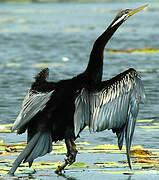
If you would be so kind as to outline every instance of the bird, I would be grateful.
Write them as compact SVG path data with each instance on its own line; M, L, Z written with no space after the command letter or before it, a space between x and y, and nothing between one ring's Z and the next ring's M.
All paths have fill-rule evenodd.
M52 82L48 81L49 73L49 69L47 68L42 69L35 77L35 79L23 101L21 109L12 127L12 132L16 130L19 135L27 131L27 145L14 162L8 173L9 175L13 175L21 163L28 162L30 168L33 162L36 158L44 155L52 151L52 143L63 140L65 142L67 151L64 163L56 168L55 173L61 175L68 164L69 165L73 164L76 160L77 151L75 141L87 125L89 128L90 132L98 132L106 130L112 130L112 132L116 134L118 141L118 146L121 151L125 136L126 151L128 163L131 170L130 149L140 104L145 102L145 93L143 83L139 74L135 69L131 68L123 72L108 80L102 80L103 69L104 49L110 39L116 31L128 18L147 7L147 5L145 5L135 9L128 9L122 10L116 15L114 19L101 35L95 40L89 58L88 64L85 70L81 73L69 79L60 80L57 82Z

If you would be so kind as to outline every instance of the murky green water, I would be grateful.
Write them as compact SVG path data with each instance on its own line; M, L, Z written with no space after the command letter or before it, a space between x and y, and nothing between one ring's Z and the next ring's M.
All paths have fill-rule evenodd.
M71 78L84 70L88 62L88 58L94 41L105 29L120 9L129 8L135 8L146 3L139 3L135 2L131 3L121 3L94 3L78 4L74 3L48 4L0 4L0 73L0 124L13 123L20 109L21 103L32 81L35 74L42 68L46 66L50 67L50 80L57 81L61 79ZM141 145L145 148L159 148L159 128L155 123L159 123L159 54L155 53L150 54L146 53L128 54L121 53L115 54L109 54L105 52L103 80L109 78L125 70L130 67L132 67L139 71L143 80L147 96L147 101L145 105L141 105L141 109L138 118L142 120L147 119L152 119L152 122L138 122L133 142L134 145ZM159 14L159 2L150 3L149 8L145 11L137 14L121 26L106 48L111 49L142 48L147 47L159 48L159 24L158 20ZM65 179L93 179L125 179L129 180L136 179L157 178L159 174L152 173L143 175L140 174L132 176L117 174L105 173L96 169L92 169L87 171L79 170L72 171L68 169ZM81 136L80 141L88 141L91 145L106 144L117 144L115 135L108 131L89 135L88 131L84 131ZM91 164L98 162L125 160L126 156L122 154L102 154L79 154L76 160ZM8 134L2 133L0 138L4 138L6 143L21 142L25 141L25 135L19 136L12 134ZM49 179L58 177L50 170L34 174L33 178L45 179ZM42 158L43 162L49 159L63 160L64 156L59 155L48 155ZM157 127L148 129L139 126L150 126L151 124ZM43 173L45 174L49 173L51 176L40 177L38 175ZM107 171L113 170L110 168L103 169ZM127 167L125 170L129 170Z

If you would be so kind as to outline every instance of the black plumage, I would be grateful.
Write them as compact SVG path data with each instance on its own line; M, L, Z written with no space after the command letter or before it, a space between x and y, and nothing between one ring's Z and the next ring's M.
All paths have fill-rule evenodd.
M111 79L106 81L102 81L103 65L103 55L105 46L114 33L118 28L126 19L147 6L143 6L134 10L127 9L119 12L111 24L95 42L92 49L88 65L84 72L70 79L57 82L47 82L49 72L48 68L43 69L35 78L35 82L32 84L30 89L22 104L22 108L13 126L12 131L17 130L18 134L24 133L27 129L27 145L23 152L18 157L13 164L13 167L10 169L9 174L13 174L22 161L24 162L28 162L30 167L32 164L34 159L52 151L52 142L64 139L67 147L67 158L64 164L56 169L56 173L60 174L63 169L69 164L72 164L75 160L77 152L75 143L74 142L84 128L88 126L91 131L95 132L102 131L106 129L111 129L117 136L119 149L122 148L124 136L125 136L127 151L127 155L130 168L131 168L129 153L139 107L139 103L145 100L145 96L143 86L138 73L132 68L127 70Z

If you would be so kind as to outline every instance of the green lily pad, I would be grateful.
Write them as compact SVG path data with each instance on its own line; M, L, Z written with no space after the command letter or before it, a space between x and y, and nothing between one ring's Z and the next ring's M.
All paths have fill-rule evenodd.
M57 162L45 162L47 163L43 162L34 162L32 168L41 169L47 169L52 168L56 168L64 162L59 161Z
M115 167L113 168L117 167L121 167L119 168L124 167L125 167L125 164L120 164L116 162L106 162L102 163L94 163L96 166L101 167L105 167L110 168Z
M10 62L11 63L7 63L6 66L10 66L8 67L14 66L18 67L22 64L18 63Z
M63 147L59 148L51 152L51 154L66 154L67 150L66 151L66 147Z
M72 168L85 168L90 166L82 162L76 162L78 163L74 163L68 167Z
M99 149L104 150L119 150L118 146L116 145L108 144L104 144L102 145L98 145L91 148L89 149L97 150L101 150ZM137 146L132 146L131 149L142 149L144 148L140 145L135 145ZM126 150L126 146L122 146L124 147L121 149Z
M11 131L12 130L6 129L0 129L0 133L10 133Z
M159 126L139 126L137 127L148 129L157 129L155 128L159 129Z
M143 120L137 120L137 122L151 122L155 119L145 119Z
M107 52L110 53L159 53L159 49L155 49L151 47L144 47L146 48L138 49L130 49L132 48L126 49L120 49L122 50L118 49L108 49Z

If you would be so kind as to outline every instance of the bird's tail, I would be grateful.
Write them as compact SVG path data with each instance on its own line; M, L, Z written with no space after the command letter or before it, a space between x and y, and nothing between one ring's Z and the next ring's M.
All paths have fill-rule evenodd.
M14 173L22 161L24 162L28 162L29 163L29 167L31 166L34 159L38 157L43 156L47 153L51 152L52 150L52 142L51 133L49 132L37 132L33 137L28 143L24 150L22 151L18 157L14 162L12 167L8 173L10 175L14 175Z

